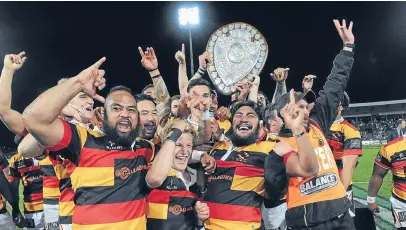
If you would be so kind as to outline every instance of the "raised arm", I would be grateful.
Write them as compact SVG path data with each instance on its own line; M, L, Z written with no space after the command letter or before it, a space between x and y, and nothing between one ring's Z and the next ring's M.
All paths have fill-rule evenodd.
M177 52L175 55L175 58L178 62L179 63L178 76L179 92L180 92L187 87L188 83L187 71L186 64L185 51L185 47L183 43L182 46L182 50Z
M156 188L162 185L169 173L171 168L172 168L173 160L176 154L175 150L177 141L182 134L187 124L184 120L176 120L172 127L172 130L156 156L153 163L146 176L146 182L150 188Z
M26 135L24 138L18 146L18 153L19 153L23 156L28 158L31 157L37 157L43 154L45 147L41 146L31 134Z
M84 70L76 76L69 79L65 82L49 89L43 93L30 104L25 110L23 114L24 123L27 129L41 145L45 147L52 146L59 143L64 135L64 129L62 121L58 118L66 104L80 92L83 92L95 99L104 102L104 98L96 93L96 87L100 90L105 87L104 70L99 70L100 65L105 61L105 57L96 62L95 64Z
M344 44L344 47L334 60L332 69L323 88L319 93L319 95L311 112L310 117L317 122L321 127L323 132L327 133L336 117L339 104L343 98L343 94L349 79L354 60L353 57L353 48L351 48L354 44L355 39L352 31L353 23L351 22L348 28L344 19L341 26L337 19L333 21Z
M285 124L292 132L295 138L298 151L298 155L295 154L287 158L286 164L287 172L290 176L308 177L312 176L318 173L319 169L319 165L317 159L316 154L312 145L306 133L306 130L303 124L304 118L304 111L299 105L295 103L294 90L290 90L290 103L284 107L281 111L281 116L284 118Z
M253 80L250 87L249 92L248 99L257 103L258 99L258 94L260 83L260 77L256 75L252 75L254 79Z
M270 74L272 79L275 81L276 81L276 86L274 94L272 99L272 103L276 103L282 95L286 93L287 91L286 84L286 80L288 76L288 71L291 69L287 68L280 68L280 67L276 69L273 71L275 72Z
M9 54L5 56L4 60L4 64L1 75L0 82L0 118L5 125L9 130L15 134L19 135L23 135L25 132L25 127L23 122L21 113L12 109L11 108L11 104L12 94L11 90L12 84L12 80L15 72L22 67L26 60L25 53L24 51L17 55L13 54Z
M302 88L304 93L306 93L312 90L313 82L314 84L314 79L318 78L314 75L308 75L306 76L305 76L302 82Z
M162 76L158 68L158 63L156 55L153 48L149 48L148 47L144 54L144 52L141 47L138 48L142 59L141 62L143 67L147 70L148 70L153 82L154 87L155 91L157 104L163 103L167 103L170 99L170 95L167 89L166 85Z

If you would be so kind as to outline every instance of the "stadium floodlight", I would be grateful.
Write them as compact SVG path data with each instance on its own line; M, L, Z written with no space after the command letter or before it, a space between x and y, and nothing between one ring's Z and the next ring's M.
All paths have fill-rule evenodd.
M199 24L199 9L198 7L195 7L191 8L180 8L178 12L179 16L179 21L180 25L195 25Z
M199 24L199 9L198 7L194 7L192 8L180 8L178 11L179 18L179 22L181 26L187 26L189 30L189 38L190 52L191 72L191 76L195 75L194 74L193 56L192 39L192 35L191 26Z

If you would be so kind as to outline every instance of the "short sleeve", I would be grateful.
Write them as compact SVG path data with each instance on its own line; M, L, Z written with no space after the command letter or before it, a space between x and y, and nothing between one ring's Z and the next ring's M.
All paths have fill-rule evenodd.
M363 154L362 149L362 144L360 132L354 127L350 124L345 127L344 134L345 137L343 149L343 155L357 155L361 156Z
M21 178L21 175L16 165L16 158L14 155L10 160L10 166L8 172L8 180L12 181L13 180Z
M376 164L385 169L389 169L391 167L391 163L386 157L386 151L384 146L383 145L381 149L378 153L375 160L375 164Z
M67 122L62 120L63 125L64 129L64 133L63 137L60 142L53 146L47 148L48 151L52 152L56 152L61 158L69 160L75 164L77 164L78 157L85 142L87 138L87 132L85 128L71 124Z

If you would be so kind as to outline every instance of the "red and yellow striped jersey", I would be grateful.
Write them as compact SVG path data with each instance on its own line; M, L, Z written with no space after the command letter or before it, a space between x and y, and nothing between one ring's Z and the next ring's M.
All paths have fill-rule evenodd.
M197 219L194 207L197 200L197 194L198 194L196 182L196 171L188 167L187 170L191 176L191 181L187 186L184 182L177 171L173 169L169 172L168 176L161 186L152 190L148 196L147 223L147 228L152 229L169 230L174 229L195 230L196 228Z
M42 156L37 158L39 161L40 169L43 174L43 203L45 204L49 204L54 205L58 204L59 200L60 193L59 188L59 181L56 175L51 157L45 154Z
M4 171L8 166L8 162L4 155L0 152L0 173L3 173L3 169ZM3 202L3 198L1 194L0 195L0 210L4 208L5 208L5 203Z
M352 125L347 121L342 119L333 124L330 129L327 135L327 140L332 151L338 168L340 171L343 167L342 158L346 155L357 155L361 156L363 154L362 149L361 135L357 128Z
M39 161L33 158L25 158L20 154L17 153L10 159L9 164L10 164L9 171L9 180L22 179L24 190L23 189L24 199L24 213L33 213L38 212L43 210L43 175L40 170Z
M153 156L152 144L144 140L138 140L131 146L122 146L111 141L108 137L103 135L96 131L92 131L80 126L73 125L63 121L64 129L64 135L60 143L49 148L50 151L57 151L61 158L72 162L66 166L67 172L69 174L74 192L75 207L72 222L73 229L101 229L105 230L112 229L139 229L141 230L146 228L146 219L145 215L146 205L146 196L149 190L146 184L145 177L149 167L148 164Z
M210 209L210 217L205 223L206 229L257 229L261 227L261 221L260 206L263 200L264 186L264 164L266 156L274 149L275 142L264 141L255 143L251 145L233 149L229 141L225 142L220 142L216 143L211 153L211 155L215 158L217 165L216 171L208 177L207 191L204 198Z
M406 166L406 140L404 136L402 136L382 146L376 158L375 163L376 164L385 169L390 169L393 175L393 184L392 193L395 197L406 201L406 176L405 172Z

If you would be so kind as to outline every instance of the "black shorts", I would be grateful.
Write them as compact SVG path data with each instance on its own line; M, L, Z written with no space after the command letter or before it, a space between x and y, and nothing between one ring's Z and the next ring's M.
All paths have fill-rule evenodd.
M313 226L303 227L288 227L288 229L295 230L355 230L355 227L354 222L352 217L350 216L349 211L348 211L343 214L342 215L319 224Z

